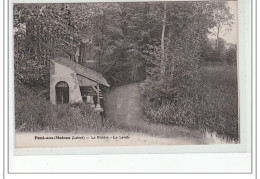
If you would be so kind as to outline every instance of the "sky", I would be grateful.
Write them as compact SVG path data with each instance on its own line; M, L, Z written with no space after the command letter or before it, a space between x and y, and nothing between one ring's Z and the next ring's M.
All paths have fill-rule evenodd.
M238 28L238 16L237 9L238 11L237 5L238 7L238 2L236 1L229 1L228 4L230 7L230 11L232 15L233 13L234 17L234 24L232 26L232 30L229 32L228 32L225 34L222 33L221 35L223 39L224 39L228 42L230 43L234 43L237 44L238 38L238 32L237 34Z
M238 3L237 1L230 1L228 2L227 3L227 4L230 8L230 13L233 14L234 18L232 27L231 28L233 29L228 32L222 32L220 35L220 37L224 39L228 43L230 43L237 44L238 38L238 15L237 11ZM209 37L212 38L217 38L215 37Z

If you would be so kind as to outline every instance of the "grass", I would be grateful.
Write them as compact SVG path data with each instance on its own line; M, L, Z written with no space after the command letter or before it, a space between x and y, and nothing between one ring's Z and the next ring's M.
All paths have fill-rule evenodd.
M214 131L220 136L224 137L228 139L233 139L238 140L239 136L238 125L238 98L237 75L236 66L222 65L224 66L218 66L204 67L201 72L202 86L204 88L204 92L200 104L197 109L199 111L198 116L200 119L200 125L205 129L210 131Z
M236 66L219 65L204 66L200 72L200 83L198 91L193 90L196 96L196 100L188 96L184 96L179 104L165 103L158 106L152 106L144 100L142 100L144 116L145 120L150 122L142 130L137 127L135 130L133 128L129 129L116 124L115 121L96 115L88 104L76 105L63 105L55 106L50 103L48 99L48 92L40 88L29 88L19 84L15 84L15 127L17 132L37 132L41 131L48 132L58 132L93 133L126 132L146 133L150 135L169 137L192 135L191 129L196 126L205 131L214 132L220 137L230 140L239 140L238 121L238 104L237 81ZM153 123L162 123L160 125ZM128 96L129 94L123 96Z
M74 133L97 134L116 134L114 133L126 134L131 133L131 137L134 134L141 136L145 134L156 138L159 137L173 138L180 137L186 137L192 135L190 130L185 127L171 126L167 126L163 124L155 124L147 122L139 123L131 127L122 125L122 118L118 119L120 121L110 120L107 118L102 118L94 113L92 108L88 104L82 103L84 104L71 105L67 104L54 106L48 101L48 90L47 92L42 88L29 88L20 84L16 84L15 89L15 124L16 132L21 133L47 132L50 133ZM131 123L140 118L135 117L131 121ZM116 98L108 100L111 101L116 99ZM134 95L138 95L138 93L133 93ZM122 100L129 103L128 100ZM126 112L122 117L127 115ZM129 96L131 100L133 96ZM133 104L130 108L134 107ZM135 100L139 101L139 98ZM124 108L128 110L128 108Z
M214 64L209 66L203 66L199 74L200 78L198 87L194 87L191 97L190 95L182 96L178 103L169 102L158 105L153 105L146 101L143 106L144 110L143 110L147 121L178 126L186 126L190 128L196 127L204 131L213 132L217 134L218 136L227 140L239 140L238 121L238 96L237 79L236 66L232 65L219 64L215 65Z
M71 105L67 104L61 105L56 106L51 104L48 99L48 91L46 94L43 89L39 88L33 88L31 89L20 84L15 84L15 126L16 132L37 132L41 131L48 132L73 132L77 133L82 132L88 132L88 133L116 131L118 130L109 120L104 118L93 111L89 104L84 103L80 105Z

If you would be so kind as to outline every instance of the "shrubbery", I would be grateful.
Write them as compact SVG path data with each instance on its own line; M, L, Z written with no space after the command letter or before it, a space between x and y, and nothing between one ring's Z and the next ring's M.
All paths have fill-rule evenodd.
M237 63L237 45L235 44L228 44L225 40L220 38L219 41L218 47L216 46L215 41L213 39L205 41L202 45L201 57L204 62L208 62L213 63L218 62L222 63L235 64Z
M236 47L227 49L228 44L220 40L217 47L209 43L208 36L211 30L217 27L219 18L224 17L226 22L232 21L232 16L226 2L154 2L150 3L94 3L72 4L15 4L14 9L14 55L15 79L21 83L15 86L16 131L37 131L41 130L56 131L74 131L101 130L103 124L109 129L111 125L106 121L101 124L100 119L96 120L89 106L79 105L71 106L67 105L53 106L48 102L49 76L49 60L55 57L62 56L69 58L76 56L78 42L86 41L88 48L88 58L97 60L99 67L98 71L105 77L111 86L123 85L133 82L139 82L147 77L141 84L144 108L144 112L148 121L187 126L201 126L222 134L230 133L237 134L237 91L235 74L230 74L232 79L228 80L229 70L200 71L199 64L203 62L219 62L236 63ZM36 92L35 87L44 88ZM29 89L23 85L35 88Z
M222 137L234 140L238 140L238 99L236 72L236 66L226 66L222 65L217 67L203 67L199 73L201 80L198 80L197 83L190 83L188 89L182 88L181 87L176 89L178 94L176 94L170 98L164 98L164 102L159 102L160 98L155 94L159 94L156 90L160 89L159 85L155 80L153 88L148 88L145 83L142 85L144 101L143 108L147 121L169 124L180 125L191 127L198 127L203 130L206 130L210 132L215 132ZM155 87L157 83L158 87Z
M221 136L230 139L239 139L238 121L238 94L237 73L236 66L223 65L216 67L206 67L201 73L202 82L201 87L203 90L203 97L197 109L197 117L200 122L200 126L212 132L214 131Z
M178 125L182 125L191 127L195 125L195 118L194 111L191 109L193 108L191 104L187 103L186 105L178 105L178 106L172 103L167 103L169 104L164 104L160 106L154 106L152 107L146 104L145 106L144 104L144 108L146 119L147 121L163 123L170 124ZM184 109L183 106L186 106Z
M72 105L66 104L56 106L51 104L46 98L45 93L41 93L42 89L30 89L20 84L15 84L15 128L17 132L33 132L37 131L52 132L95 132L99 131L105 132L108 130L115 130L114 126L106 119L101 116L94 113L90 105L85 103L76 105Z
M198 56L195 55L197 51L190 51L184 54L177 49L173 49L168 55L168 61L166 61L166 72L162 78L159 70L160 64L160 59L157 55L153 61L153 67L148 69L148 73L147 78L141 85L143 97L145 102L143 107L147 120L154 122L166 123L169 124L190 126L196 126L195 115L194 111L198 101L198 97L200 94L200 90L199 86L200 82L199 74L198 61L199 61Z

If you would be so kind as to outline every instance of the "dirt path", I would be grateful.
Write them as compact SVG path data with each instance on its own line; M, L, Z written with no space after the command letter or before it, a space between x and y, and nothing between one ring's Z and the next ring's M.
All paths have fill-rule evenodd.
M170 126L161 124L156 124L144 121L144 117L141 106L141 96L140 91L139 84L130 84L124 86L118 87L112 90L105 95L105 104L106 116L116 124L123 128L127 128L131 130L131 131L135 131L145 133L154 136L158 137L162 137L173 138L177 140L179 144L204 144L205 142L200 132L196 130L191 130L187 128L174 126Z

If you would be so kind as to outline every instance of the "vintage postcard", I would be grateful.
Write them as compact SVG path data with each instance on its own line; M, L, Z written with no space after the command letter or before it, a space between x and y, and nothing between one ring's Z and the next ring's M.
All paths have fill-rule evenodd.
M116 146L155 146L233 144L241 144L240 127L239 99L238 56L238 1L233 1L153 1L149 2L101 2L67 3L13 3L12 10L12 23L14 83L14 141L16 149L35 148L91 147Z

